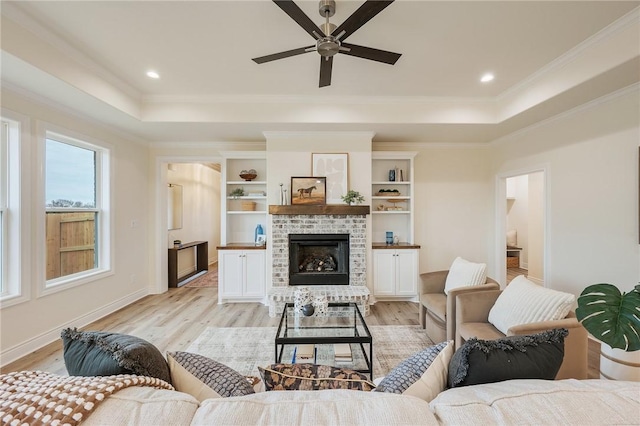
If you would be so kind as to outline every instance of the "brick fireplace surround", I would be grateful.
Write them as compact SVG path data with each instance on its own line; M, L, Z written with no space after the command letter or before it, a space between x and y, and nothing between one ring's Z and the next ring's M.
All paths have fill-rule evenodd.
M313 286L309 287L313 295L324 294L330 302L358 302L364 316L368 313L369 290L366 285L367 265L366 259L367 243L366 215L369 211L369 206L338 206L334 209L328 209L329 206L304 207L300 206L269 206L272 214L271 231L272 257L272 287L268 293L270 316L274 316L281 312L285 303L293 301L293 296L296 286L289 286L289 234L349 234L350 251L349 274L349 286L341 285ZM342 213L352 210L349 214L336 214L326 213L332 211Z

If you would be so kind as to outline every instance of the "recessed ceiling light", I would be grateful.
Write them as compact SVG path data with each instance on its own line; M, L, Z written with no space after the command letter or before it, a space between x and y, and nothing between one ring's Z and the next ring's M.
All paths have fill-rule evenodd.
M150 70L151 71L147 71L146 75L150 78L155 79L159 79L160 77L160 76L156 71Z
M494 80L495 77L494 76L492 73L487 73L483 75L480 80L481 82L486 83L491 81Z

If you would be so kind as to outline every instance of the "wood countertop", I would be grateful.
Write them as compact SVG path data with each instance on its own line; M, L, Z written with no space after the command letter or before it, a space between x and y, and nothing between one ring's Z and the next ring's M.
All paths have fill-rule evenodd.
M265 250L267 245L256 245L255 243L247 242L245 243L230 243L226 245L216 246L216 250Z
M420 245L400 242L402 243L390 245L383 242L375 242L373 243L372 244L372 249L420 249L421 247Z

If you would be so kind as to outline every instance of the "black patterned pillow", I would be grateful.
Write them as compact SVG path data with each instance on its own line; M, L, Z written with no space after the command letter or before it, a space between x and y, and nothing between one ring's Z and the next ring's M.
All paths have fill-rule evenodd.
M171 383L167 362L161 352L149 342L138 337L124 334L98 331L79 331L75 328L66 328L61 333L64 348L63 353L66 368L70 376L108 376L122 374L133 374L154 377Z
M252 385L245 376L225 365L201 355L185 352L168 352L167 357L173 385L176 390L190 394L200 401L210 398L214 398L249 395L255 392Z
M448 365L453 353L453 341L439 343L422 350L403 361L383 378L374 391L411 395L418 397L429 402L447 387Z
M450 362L448 383L448 387L455 387L496 382L513 379L542 379L553 380L557 374L563 361L564 355L564 339L568 333L568 329L560 328L529 335L510 336L494 340L483 340L475 338L470 338L455 352Z
M267 391L278 390L313 390L336 389L345 389L369 391L376 387L375 385L367 379L365 375L352 370L323 365L307 364L273 364L265 368L258 367Z

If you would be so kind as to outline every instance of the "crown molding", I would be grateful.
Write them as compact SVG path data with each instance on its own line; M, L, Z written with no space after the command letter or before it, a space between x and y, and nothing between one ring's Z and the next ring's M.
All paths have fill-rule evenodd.
M150 147L150 141L122 130L90 116L78 110L65 106L42 95L30 91L22 87L6 81L2 81L2 91L6 91L20 97L22 97L30 101L54 110L107 131L124 140L136 143L143 146Z
M1 11L3 16L21 26L34 34L40 39L44 41L84 66L104 80L126 94L126 95L139 101L141 98L141 93L136 89L118 77L102 65L98 63L85 53L65 40L62 36L48 28L45 24L33 17L20 6L14 1L2 1Z
M223 158L225 152L234 151L266 151L266 142L242 142L220 141L194 142L179 142L153 142L149 145L154 149L169 149L173 148L186 149L200 149L217 150ZM240 155L242 152L234 152L234 155Z
M533 85L536 81L552 72L560 69L564 67L586 51L596 45L612 37L622 31L633 25L637 25L640 18L640 7L638 7L591 36L560 56L544 66L529 76L498 95L493 99L497 102L502 102L508 97Z
M605 95L593 100L548 118L535 123L529 126L525 127L496 139L488 143L491 146L499 146L510 142L511 139L552 123L569 117L582 112L599 106L636 92L640 95L640 82L639 82Z

